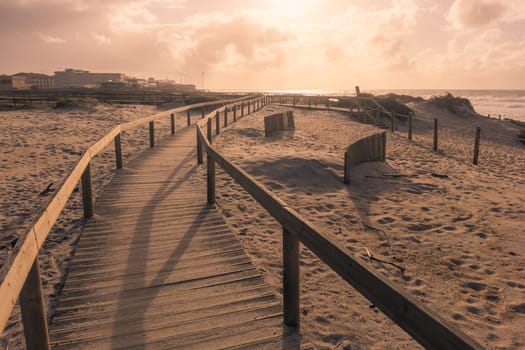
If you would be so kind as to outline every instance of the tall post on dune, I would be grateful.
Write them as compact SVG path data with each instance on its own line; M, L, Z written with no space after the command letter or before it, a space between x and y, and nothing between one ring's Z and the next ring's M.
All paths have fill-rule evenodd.
M474 148L473 163L474 165L478 165L478 161L480 144L480 126L476 127L475 143Z
M172 113L170 114L171 130L171 134L174 135L176 131L176 127L174 113Z
M434 126L433 143L433 150L436 151L438 150L438 120L436 117L434 120Z
M410 113L408 116L408 139L411 140L412 140L412 116Z

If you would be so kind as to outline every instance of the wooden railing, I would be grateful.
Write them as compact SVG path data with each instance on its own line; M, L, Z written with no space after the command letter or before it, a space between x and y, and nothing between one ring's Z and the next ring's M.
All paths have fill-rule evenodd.
M197 135L200 158L198 163L202 162L203 150L206 155L207 163L208 203L215 204L215 164L217 164L239 184L282 225L283 235L283 281L284 321L287 326L299 326L299 243L300 241L348 283L360 292L423 346L430 349L483 349L481 345L407 293L401 288L377 274L373 269L355 259L349 252L324 235L316 228L262 184L227 159L212 147L213 131L212 120L220 115L220 109L207 115L207 117L197 123ZM269 101L267 97L259 100L265 104ZM236 104L232 104L224 108L236 108ZM206 137L203 128L207 129Z
M54 195L42 209L27 231L21 235L6 262L0 271L0 336L4 330L15 303L19 300L20 304L27 349L49 349L49 343L45 307L37 256L40 249L78 183L81 181L84 212L84 217L91 217L94 213L93 197L92 193L90 163L93 158L104 150L110 143L114 142L117 168L122 168L121 133L140 126L149 125L150 147L155 145L154 122L169 115L171 120L171 133L175 135L175 114L187 111L187 125L191 123L189 111L195 109L201 109L201 114L204 119L204 107L227 104L248 99L244 97L239 99L215 101L190 105L163 112L144 118L119 125L85 151L70 173L64 180Z

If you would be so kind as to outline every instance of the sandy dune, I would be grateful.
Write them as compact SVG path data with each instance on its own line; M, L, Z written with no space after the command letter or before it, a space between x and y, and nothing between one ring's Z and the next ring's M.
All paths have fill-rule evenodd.
M278 110L277 106L269 106L256 114L240 121L223 132L215 142L221 152L263 183L322 231L391 280L401 285L420 300L492 350L525 348L525 338L521 330L525 329L525 242L523 229L525 196L525 147L500 135L515 135L515 127L511 123L479 118L462 119L419 104L416 109L414 143L406 140L406 126L401 125L398 133L388 136L387 163L368 163L356 167L349 187L342 183L343 151L350 143L375 131L374 127L358 124L341 113L295 110L296 132L287 132L264 138L263 117ZM304 247L301 253L301 304L303 329L306 339L321 349L412 349L419 346L372 305L333 273ZM241 238L245 247L276 292L281 295L281 230L278 224L221 170L218 182L218 202L230 226ZM479 166L471 165L475 125L483 127ZM432 152L432 128L435 115L440 121L440 152ZM404 273L392 265L368 260L366 248L376 257L403 267Z

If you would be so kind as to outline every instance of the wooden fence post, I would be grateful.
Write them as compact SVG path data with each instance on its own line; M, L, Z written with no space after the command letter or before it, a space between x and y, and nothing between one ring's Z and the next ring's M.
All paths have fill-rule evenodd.
M207 201L210 205L215 203L215 163L208 153L207 156Z
M241 105L241 118L244 117L244 102L242 102Z
M212 121L210 117L207 122L207 138L210 143L212 143Z
M171 113L170 117L171 125L171 134L174 135L176 131L176 129L175 118L174 113Z
M235 122L237 119L236 115L237 113L236 114L237 109L237 105L234 105L233 108L233 121Z
M395 130L395 117L394 112L391 112L391 130L394 134Z
M201 140L199 136L199 127L197 124L196 128L197 146L197 163L199 164L203 164L203 150Z
M350 156L348 151L345 151L344 154L344 181L343 179L344 184L350 184Z
M122 158L121 139L121 135L120 133L115 137L114 142L115 147L116 167L117 169L121 169L123 167Z
M204 107L201 107L201 119L204 119L205 117Z
M412 116L413 115L409 114L408 119L408 139L411 140L412 140Z
M476 127L476 132L474 150L473 163L474 165L478 165L478 160L480 144L480 126Z
M220 113L218 110L216 113L216 135L219 135L220 133Z
M434 120L434 125L433 150L436 151L438 150L438 120L436 117Z
M284 322L287 326L298 327L299 325L300 288L299 273L299 240L285 228L283 226L283 288Z
M35 349L50 349L47 322L46 311L42 288L41 279L38 262L38 257L36 257L30 270L19 297L25 340L26 338L26 349L32 350Z
M93 200L92 189L92 185L90 167L90 163L88 163L81 178L82 190L82 195L84 214L84 218L89 218L93 216L94 212Z
M154 125L154 121L150 121L149 124L149 133L150 147L154 147L155 143L155 136Z
M191 119L190 110L187 110L187 126L190 126L191 124Z
M224 110L224 127L227 127L228 125L228 110L227 106Z
M248 109L247 107L247 114L251 114L250 113L251 102L248 102L247 105Z

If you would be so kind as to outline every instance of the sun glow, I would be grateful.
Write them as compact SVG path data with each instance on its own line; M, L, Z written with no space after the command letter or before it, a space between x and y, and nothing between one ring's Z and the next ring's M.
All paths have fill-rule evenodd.
M268 0L269 4L273 12L281 16L292 17L299 17L304 15L316 5L320 2L317 0Z

